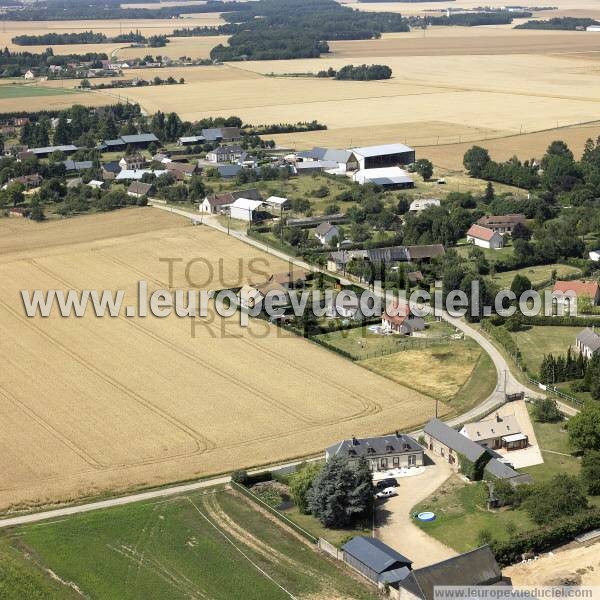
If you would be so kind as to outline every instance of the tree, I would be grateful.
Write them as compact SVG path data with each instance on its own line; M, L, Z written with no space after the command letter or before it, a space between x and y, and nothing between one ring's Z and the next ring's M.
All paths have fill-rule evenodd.
M532 285L530 280L525 276L517 273L513 279L510 290L517 296L517 300L527 291L532 289Z
M534 400L533 411L533 416L536 421L542 423L554 423L562 421L563 417L562 413L559 410L556 401L551 398L538 398Z
M463 158L463 163L470 176L475 177L481 177L484 169L491 160L488 150L479 146L474 146L466 152Z
M583 457L580 476L581 480L589 495L597 496L600 495L600 450L592 450L585 453Z
M290 493L299 511L303 514L309 514L308 500L307 495L313 484L314 479L322 471L322 465L315 463L309 463L303 465L294 473L290 476L289 481Z
M66 113L63 112L59 117L56 127L54 131L53 142L56 145L63 145L71 143L70 135L71 137L69 125L67 119Z
M42 207L39 203L35 205L34 205L31 210L30 217L33 221L40 222L44 220L45 219L45 215Z
M372 513L373 499L372 475L365 459L361 458L357 467L352 467L346 457L338 455L329 460L322 471L315 478L312 486L308 494L308 504L311 512L325 527L338 528L350 526Z
M567 425L570 444L574 451L584 452L594 450L600 450L600 403L596 402L587 402L579 413L570 419Z
M529 241L531 238L531 230L527 226L522 223L518 222L513 228L512 235L513 240L519 239Z
M495 198L495 192L494 187L491 181L490 180L487 184L483 199L486 204L490 204Z
M433 164L427 159L418 159L415 163L414 168L417 173L426 181L427 181L432 177L433 173Z
M587 499L582 485L579 478L562 473L554 476L551 480L532 485L523 504L527 512L533 521L539 525L547 524L561 517L573 515L587 507Z

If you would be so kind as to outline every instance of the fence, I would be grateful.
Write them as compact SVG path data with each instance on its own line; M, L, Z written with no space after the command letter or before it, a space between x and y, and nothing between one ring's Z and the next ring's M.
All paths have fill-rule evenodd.
M317 543L319 549L331 556L337 560L344 561L344 552L336 547L325 539L320 537Z
M582 400L564 393L553 386L544 384L534 379L528 377L528 381L536 386L540 389L553 393L561 398L578 406L582 406L584 403Z
M313 544L318 544L319 540L314 536L305 530L276 509L270 506L244 486L233 481L230 482L232 487L249 498L257 504L268 511L281 521L301 535Z

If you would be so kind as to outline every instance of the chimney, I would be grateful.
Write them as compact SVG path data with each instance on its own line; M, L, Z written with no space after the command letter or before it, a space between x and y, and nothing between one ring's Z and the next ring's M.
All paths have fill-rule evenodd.
M354 436L352 436L352 445L355 446L359 444L359 443L356 437Z
M501 417L500 417L499 413L496 413L496 422L498 422L498 423L502 421Z
M395 434L396 438L401 438L401 435L399 431L397 430L396 429Z

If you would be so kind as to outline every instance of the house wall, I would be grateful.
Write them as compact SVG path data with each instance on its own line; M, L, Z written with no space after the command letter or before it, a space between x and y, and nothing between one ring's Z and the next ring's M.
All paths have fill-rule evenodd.
M458 472L460 467L458 457L454 451L442 443L428 434L425 434L426 447L434 454L443 458L451 465L456 472Z
M363 563L355 557L351 555L344 551L344 556L343 560L354 569L362 575L368 579L373 582L378 582L378 573Z
M230 211L231 219L235 219L250 222L254 219L254 211L231 206Z

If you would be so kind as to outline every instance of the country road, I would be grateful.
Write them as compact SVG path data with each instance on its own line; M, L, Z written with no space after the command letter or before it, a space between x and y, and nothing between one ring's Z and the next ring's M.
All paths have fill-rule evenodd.
M8 518L0 519L0 529L15 526L29 524L97 510L120 506L143 501L172 496L226 483L230 481L229 475L200 480L193 483L176 485L109 499ZM446 421L449 425L453 426L485 416L505 401L505 385L507 393L524 391L530 396L536 397L540 393L523 386L512 373L510 367L504 357L492 343L478 331L462 320L451 316L444 311L442 318L478 343L488 354L496 367L497 383L494 392L480 404L463 414ZM308 271L315 272L331 273L291 256L249 237L246 233L227 229L220 224L215 217L191 212L185 210L150 202L152 206L193 220L230 235L263 251L278 257ZM561 410L566 414L571 416L577 413L576 409L562 403L558 403ZM279 468L290 467L304 462L298 460L275 466ZM274 466L249 471L255 473L272 470ZM422 429L410 433L415 436L421 435ZM339 277L340 282L347 284L351 282Z

